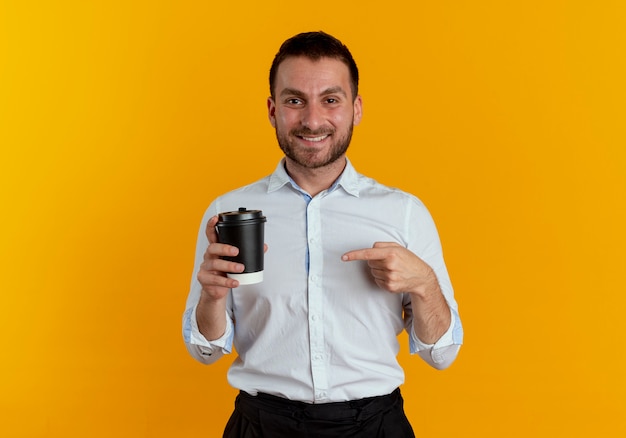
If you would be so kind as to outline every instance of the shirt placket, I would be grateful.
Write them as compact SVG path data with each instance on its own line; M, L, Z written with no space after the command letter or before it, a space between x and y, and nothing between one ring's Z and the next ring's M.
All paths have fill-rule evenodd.
M328 376L326 364L326 356L324 334L324 318L322 282L323 266L323 256L321 234L321 204L324 194L320 194L309 202L307 210L307 241L309 252L308 291L308 315L311 365L314 399L316 403L328 401Z

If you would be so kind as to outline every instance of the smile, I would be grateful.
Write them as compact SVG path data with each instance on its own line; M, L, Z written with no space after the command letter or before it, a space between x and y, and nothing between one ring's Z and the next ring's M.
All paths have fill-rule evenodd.
M300 136L298 137L306 141L313 142L320 142L326 139L330 135L326 134L324 135L323 135L315 137L310 137Z

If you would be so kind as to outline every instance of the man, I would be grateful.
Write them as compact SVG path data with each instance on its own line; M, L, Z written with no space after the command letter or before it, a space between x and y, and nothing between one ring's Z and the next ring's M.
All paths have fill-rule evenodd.
M339 40L322 32L301 33L283 43L270 70L270 97L267 103L269 118L285 156L271 176L217 198L209 207L203 219L197 245L194 273L183 321L183 335L191 356L208 365L232 351L233 342L238 354L228 373L229 383L240 391L224 437L414 437L404 410L399 388L405 377L396 357L399 350L397 336L404 328L409 332L410 349L435 368L444 369L454 361L462 342L463 332L435 225L423 204L415 196L383 186L357 173L346 156L353 128L362 118L362 100L358 93L358 70L350 52ZM244 286L224 273L243 271L243 266L220 257L237 255L238 248L216 242L216 214L241 208L260 209L267 218L264 282Z

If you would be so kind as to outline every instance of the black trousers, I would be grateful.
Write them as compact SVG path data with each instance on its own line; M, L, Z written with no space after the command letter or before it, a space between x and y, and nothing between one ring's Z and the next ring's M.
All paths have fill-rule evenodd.
M312 404L291 401L283 398L261 393L256 397L241 391L235 401L235 409L226 426L223 437L228 438L411 438L415 436L403 408L403 400L398 388L392 393L386 396L372 397L354 401L322 404Z

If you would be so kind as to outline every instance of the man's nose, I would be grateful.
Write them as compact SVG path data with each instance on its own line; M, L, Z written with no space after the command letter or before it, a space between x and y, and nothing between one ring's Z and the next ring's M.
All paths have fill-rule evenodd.
M324 121L323 108L318 104L308 104L302 113L302 119L301 121L302 125L312 130L315 130L324 125Z

